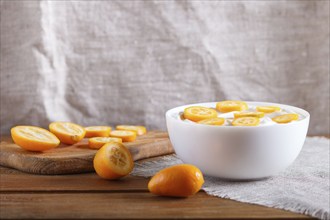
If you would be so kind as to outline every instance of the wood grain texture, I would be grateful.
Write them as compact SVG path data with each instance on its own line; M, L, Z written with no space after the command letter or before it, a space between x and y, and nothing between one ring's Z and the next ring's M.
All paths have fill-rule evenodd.
M58 147L44 152L30 152L21 148L15 144L6 136L0 144L0 165L17 169L25 172L37 174L57 175L58 174L69 174L90 172L94 171L93 164L93 159L97 150L88 148L88 138L74 145L66 145L62 144ZM124 144L131 152L134 160L137 160L173 153L173 149L169 140L166 132L158 131L151 131L145 135L139 136L135 142L125 143Z
M67 219L85 218L110 219L179 219L183 218L194 219L237 218L290 218L294 219L301 218L308 218L307 216L291 213L286 211L259 206L235 202L235 201L208 196L203 192L199 192L194 196L183 199L156 196L146 192L119 193L113 192L105 192L101 193L5 193L1 193L0 196L1 201L0 218L17 218L21 219L26 218L44 218Z
M65 219L92 218L133 219L176 219L180 218L195 219L247 218L283 218L288 219L309 218L306 216L282 210L255 205L248 204L221 198L209 196L203 192L200 192L196 195L185 199L167 198L151 195L147 190L147 184L150 179L145 178L128 176L118 181L109 181L99 178L95 173L91 173L70 175L57 175L53 176L45 175L37 175L24 173L14 169L4 167L0 167L0 219L62 218Z
M98 177L96 173L73 174L65 175L39 175L24 173L17 170L3 167L0 167L0 178L1 182L0 187L0 193L9 192L61 192L65 191L72 192L82 192L86 191L91 192L96 192L111 191L116 192L121 191L141 191L148 192L147 185L149 179L142 177L128 176L118 180L114 181L105 180Z

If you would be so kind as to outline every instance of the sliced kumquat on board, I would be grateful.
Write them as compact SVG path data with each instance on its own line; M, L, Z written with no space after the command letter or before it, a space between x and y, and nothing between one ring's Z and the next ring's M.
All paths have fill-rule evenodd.
M122 139L121 138L109 137L92 137L94 138L89 138L88 144L89 142L89 147L93 149L100 149L103 145L107 143L114 142L122 143Z
M57 137L62 143L69 144L74 144L78 142L84 138L86 132L84 127L80 126L80 125L69 122L52 122L49 126L50 131L57 136Z
M111 127L107 126L88 126L90 127L85 127L86 132L85 137L89 138L94 137L109 137L111 129Z
M160 171L154 175L151 179L148 184L148 188L151 193L162 196L183 197L187 197L196 194L201 188L204 182L203 173L195 166L187 164L181 164L166 168Z
M271 113L276 112L281 110L281 108L276 106L257 106L256 109L258 112L269 113Z
M297 114L285 114L277 116L271 119L273 120L273 121L277 123L288 123L299 119L299 115Z
M106 144L98 150L94 158L93 162L94 168L97 174L101 177L105 179L117 179L125 176L129 174L133 170L134 164L131 154L127 148L121 143L111 142Z
M110 137L112 137L121 138L123 142L131 142L135 141L136 137L136 132L132 131L119 130L115 130L110 132Z
M235 126L258 126L260 122L260 119L257 117L239 117L241 118L237 118L233 120L232 125Z
M224 118L218 117L216 118L214 118L202 120L197 122L199 124L211 125L220 126L224 124L225 120Z
M33 151L43 151L51 149L56 147L60 144L60 140L53 134L47 130L39 127L31 126L16 126L11 129L11 135L14 142L19 146L26 150Z
M183 115L185 119L188 119L192 121L197 122L203 120L212 118L216 118L218 115L218 114L215 109L199 106L193 106L191 107L185 108L184 111Z
M264 117L265 114L262 112L240 112L238 113L234 113L234 117L236 118L247 117L256 117L260 118Z
M243 111L248 109L248 106L246 102L240 101L226 100L228 101L223 101L216 103L216 109L221 112L224 113L235 111Z
M146 127L142 126L125 125L124 125L117 125L116 128L118 130L122 130L133 131L137 133L137 135L142 135L146 134L147 130Z

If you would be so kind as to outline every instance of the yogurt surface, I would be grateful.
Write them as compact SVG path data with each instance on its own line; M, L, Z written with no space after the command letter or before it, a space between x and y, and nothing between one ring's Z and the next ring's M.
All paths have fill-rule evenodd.
M257 112L256 107L259 106L274 106L282 108L280 109L282 110L271 113L265 113L264 117L260 118L260 124L257 126L266 126L278 124L271 119L273 118L280 115L289 114L297 114L299 115L299 119L295 121L289 122L290 123L294 123L303 119L307 117L302 114L301 114L297 111L294 110L294 107L290 108L289 106L287 107L283 107L284 105L275 104L271 103L260 103L256 104L253 102L246 102L248 105L248 109L244 111L234 111L226 113L219 112L216 108L216 103L205 103L193 105L190 106L200 106L205 107L212 108L216 110L218 114L218 117L221 117L225 119L225 123L221 126L232 126L232 122L235 118L234 115L235 113L244 112ZM196 124L196 122L190 120L183 117L183 112L184 108L177 113L178 114L173 115L174 117L187 123L191 123Z

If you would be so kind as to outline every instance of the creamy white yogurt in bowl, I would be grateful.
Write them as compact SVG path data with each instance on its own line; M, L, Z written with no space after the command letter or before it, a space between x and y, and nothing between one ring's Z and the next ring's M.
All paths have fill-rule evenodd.
M245 102L249 105L247 111L255 111L256 106L276 106L281 108L281 111L270 113L261 118L258 126L251 127L247 126L232 126L235 112L222 113L218 112L218 117L225 117L225 123L221 126L216 126L201 124L182 118L182 114L186 108L193 106L199 106L215 108L217 102L211 102L207 103L201 103L182 106L171 109L166 112L166 120L169 136L176 153L183 162L195 165L200 168L205 175L231 179L255 179L267 177L274 175L288 167L296 158L301 150L307 134L310 116L308 112L302 109L292 106L274 103L262 102ZM272 120L276 116L290 113L299 114L298 120L282 124L277 123Z

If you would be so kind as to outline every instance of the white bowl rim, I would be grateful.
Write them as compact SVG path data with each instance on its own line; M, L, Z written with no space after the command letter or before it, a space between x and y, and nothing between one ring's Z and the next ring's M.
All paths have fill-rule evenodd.
M310 116L309 112L301 108L289 105L277 103L267 102L247 101L243 101L249 104L254 104L266 106L278 106L284 109L289 109L294 111L304 116L304 118L294 122L294 123L273 124L260 126L215 126L202 124L194 123L188 123L182 120L177 119L173 117L172 116L173 113L179 113L179 109L183 109L192 106L202 106L214 104L215 106L217 102L208 102L189 104L175 107L166 111L166 115L165 113L166 119L170 118L176 121L185 125L190 126L207 127L210 129L251 129L249 130L256 129L260 129L268 127L279 126L288 126L293 124L297 124L304 123L304 121L309 120Z

